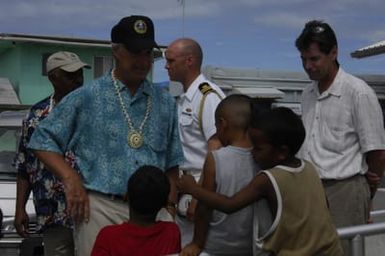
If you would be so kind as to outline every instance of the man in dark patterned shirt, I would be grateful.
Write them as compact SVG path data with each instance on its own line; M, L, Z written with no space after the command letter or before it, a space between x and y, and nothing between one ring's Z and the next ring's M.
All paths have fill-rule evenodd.
M74 256L74 245L72 231L72 224L70 216L66 212L66 202L63 184L49 171L44 166L27 147L32 134L39 123L48 116L52 109L63 97L83 84L83 67L90 67L81 61L76 54L69 52L58 52L51 55L47 60L47 67L48 77L53 86L54 91L52 95L33 105L23 123L21 136L17 156L16 154L15 164L18 171L17 186L16 212L14 225L18 233L23 237L28 236L28 224L29 220L25 208L31 189L33 192L33 197L37 218L38 230L43 233L44 249L44 255L59 255ZM74 155L70 152L66 152L66 161L75 167Z

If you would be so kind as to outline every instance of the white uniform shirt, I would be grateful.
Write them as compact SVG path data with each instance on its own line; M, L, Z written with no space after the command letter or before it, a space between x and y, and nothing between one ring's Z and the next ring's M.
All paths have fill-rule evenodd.
M207 80L201 73L189 87L187 91L178 98L177 102L178 106L179 128L180 137L183 149L185 160L180 166L180 169L191 171L195 178L199 178L205 159L207 152L207 142L216 132L214 115L217 106L221 100L216 93L209 93L206 97L202 114L202 131L199 125L199 112L201 100L203 96L199 89L199 84L206 82L224 98L225 96L221 89L217 85Z
M366 152L374 150L385 149L385 137L382 111L375 93L365 82L345 72L340 68L331 86L320 95L317 82L313 82L313 84L304 90L302 96L302 118L306 131L306 138L299 153L299 156L313 163L318 171L321 178L332 179L344 179L350 177L359 173L363 174L367 172Z

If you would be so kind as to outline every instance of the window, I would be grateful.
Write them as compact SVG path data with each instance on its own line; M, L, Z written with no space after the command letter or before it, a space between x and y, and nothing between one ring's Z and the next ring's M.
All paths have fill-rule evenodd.
M94 78L100 77L101 76L112 68L113 68L114 62L113 57L111 56L94 56Z

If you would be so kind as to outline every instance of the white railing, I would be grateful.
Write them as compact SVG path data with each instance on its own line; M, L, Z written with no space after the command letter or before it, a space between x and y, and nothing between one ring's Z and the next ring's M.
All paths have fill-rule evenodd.
M345 240L349 240L351 248L351 256L365 256L365 237L382 234L385 234L385 222L378 222L380 223L375 223L355 226L340 228L337 229L338 234L341 239ZM371 217L385 216L385 210L380 210L376 211L371 211ZM384 251L385 249L385 243L384 245ZM372 255L367 255L370 256Z

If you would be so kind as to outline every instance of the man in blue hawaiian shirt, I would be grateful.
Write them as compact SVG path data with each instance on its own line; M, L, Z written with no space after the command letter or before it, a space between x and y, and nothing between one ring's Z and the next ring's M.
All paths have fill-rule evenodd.
M90 67L82 62L76 54L69 52L58 52L51 55L47 60L46 65L49 79L54 89L53 94L32 106L25 120L23 120L22 131L17 156L16 154L15 164L18 171L16 209L14 225L18 233L23 237L28 236L28 225L29 219L26 210L26 203L32 189L37 220L38 230L43 233L44 251L44 255L59 255L74 256L74 245L72 231L72 222L70 216L65 212L66 204L63 184L49 171L44 166L27 146L33 133L40 122L48 116L55 105L60 102L63 97L83 84L83 67ZM74 166L74 155L70 152L66 152L66 161L72 166Z
M78 255L90 255L96 236L101 228L107 225L121 223L129 218L128 206L123 200L129 177L141 166L150 164L164 170L170 179L171 188L168 211L175 216L176 190L175 182L178 176L178 165L184 160L178 132L176 102L168 92L145 80L153 64L153 48L158 47L154 39L154 27L150 18L143 16L130 16L122 19L111 30L112 51L116 65L114 69L90 84L80 88L63 100L54 110L50 116L41 123L35 132L29 145L37 155L64 183L68 209L75 222L75 244ZM75 153L79 173L64 161L63 153L69 150Z

